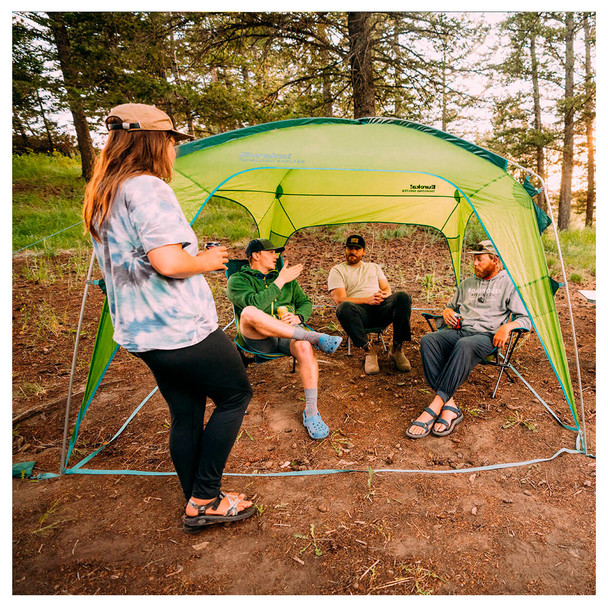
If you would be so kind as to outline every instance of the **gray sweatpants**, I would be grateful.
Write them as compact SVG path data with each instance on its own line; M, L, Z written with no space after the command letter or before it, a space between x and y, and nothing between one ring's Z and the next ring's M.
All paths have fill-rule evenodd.
M478 333L465 329L457 330L446 328L424 335L421 340L420 349L424 374L428 383L435 392L446 402L453 396L456 391L466 380L473 368L490 354L494 347L492 343L493 333Z

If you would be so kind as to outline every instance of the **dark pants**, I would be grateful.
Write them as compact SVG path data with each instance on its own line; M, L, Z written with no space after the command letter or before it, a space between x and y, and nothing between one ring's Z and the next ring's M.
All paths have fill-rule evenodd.
M223 471L252 395L252 390L240 356L234 345L219 328L198 344L189 347L173 350L157 350L139 353L139 357L146 363L153 373L161 393L167 402L171 413L170 454L185 496L206 499L216 497L220 490ZM207 397L214 401L215 408L206 425L203 424Z
M428 383L435 392L446 402L453 396L456 391L466 380L473 368L491 354L494 347L492 343L493 333L476 333L466 330L443 329L423 336L420 343L420 350L424 374Z
M411 313L411 298L406 292L396 292L384 300L380 305L357 304L350 302L343 302L338 306L336 314L341 325L356 347L364 347L368 341L366 333L366 329L378 327L384 328L393 323L393 344L398 345L405 341L411 341L410 317Z

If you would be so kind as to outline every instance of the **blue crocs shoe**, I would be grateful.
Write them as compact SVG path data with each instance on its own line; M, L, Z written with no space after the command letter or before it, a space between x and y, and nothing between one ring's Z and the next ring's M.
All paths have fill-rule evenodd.
M318 349L325 353L330 354L334 353L337 349L342 341L342 337L338 336L333 336L325 334L322 334L319 340Z
M311 438L317 440L326 438L329 433L329 428L323 421L320 414L318 413L309 417L307 417L305 412L303 412L303 423Z

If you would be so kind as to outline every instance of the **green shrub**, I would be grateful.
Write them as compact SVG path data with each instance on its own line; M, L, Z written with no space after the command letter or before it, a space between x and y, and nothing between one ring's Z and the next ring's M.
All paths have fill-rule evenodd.
M596 277L596 231L594 227L586 227L582 229L571 229L559 232L558 236L562 255L567 273L578 275L582 280L572 282L584 282L586 277ZM559 261L557 244L553 230L549 227L543 235L542 240L547 257L547 263L551 272L561 272L561 265ZM555 262L549 265L551 259Z
M478 220L477 216L473 215L470 219L466 228L464 241L465 249L470 249L475 247L480 241L487 240L488 236Z

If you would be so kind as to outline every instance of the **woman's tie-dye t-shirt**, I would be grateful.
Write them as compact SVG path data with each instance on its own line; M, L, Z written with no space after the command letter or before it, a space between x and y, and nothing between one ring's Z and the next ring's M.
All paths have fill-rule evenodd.
M159 178L149 175L128 178L119 189L109 214L98 231L102 242L93 239L94 250L106 284L109 309L114 327L114 340L128 351L139 352L158 349L171 350L197 344L218 328L217 312L211 291L204 277L200 274L184 279L169 278L157 273L148 259L147 252L155 248L172 244L181 244L184 250L195 257L198 251L197 237L185 218L171 187Z

